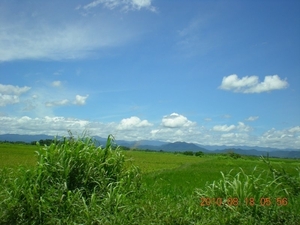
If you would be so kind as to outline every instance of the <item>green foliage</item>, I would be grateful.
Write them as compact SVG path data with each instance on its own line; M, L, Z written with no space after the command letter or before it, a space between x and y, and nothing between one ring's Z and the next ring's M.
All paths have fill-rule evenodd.
M97 147L92 139L88 138L66 138L62 141L56 141L47 146L40 146L38 153L38 162L37 166L30 169L21 168L17 171L17 175L13 176L11 171L7 170L2 171L1 186L4 186L0 192L1 201L0 208L1 213L0 218L0 224L49 224L88 223L92 221L96 221L100 222L108 214L112 216L123 210L124 206L129 202L130 196L137 194L140 187L140 173L138 167L126 167L124 157L118 149L113 150L113 137L109 135L105 148Z
M36 162L37 158L34 152L38 149L37 146L13 143L1 143L0 146L0 168L11 167L15 167L15 168L21 165L29 167L30 166L36 165Z
M58 141L57 140L49 139L42 139L37 142L42 146L47 145L47 146L51 145L54 141ZM33 142L30 143L33 145L35 145L37 143L33 141Z
M201 151L199 151L195 153L195 156L201 157L205 154Z
M300 207L299 200L300 198L296 196L299 192L294 192L300 181L299 177L294 177L290 175L280 173L271 167L271 173L269 174L264 171L259 171L255 167L251 174L246 174L241 167L239 172L235 175L231 175L232 171L227 174L221 173L222 177L219 181L215 181L210 184L207 184L204 189L196 189L195 194L204 201L204 206L206 207L218 217L218 221L222 221L221 224L249 224L298 224L300 217L298 214ZM224 217L224 212L228 212L230 216ZM270 161L265 161L269 165L270 167Z
M241 158L241 155L232 151L230 151L226 154L230 155L228 156L235 159Z
M194 152L192 151L185 151L181 154L193 156L194 154Z
M300 167L297 167L296 169L298 173L298 176L293 176L290 174L286 172L284 168L276 169L271 165L268 156L266 160L264 157L261 157L263 161L267 164L270 170L274 175L274 177L280 181L284 187L284 188L288 188L290 192L294 195L299 196L300 194Z
M264 162L258 158L245 156L237 160L227 154L220 155L205 154L201 157L190 157L180 154L128 150L121 152L119 147L113 146L113 137L109 136L106 145L98 148L96 143L89 138L74 138L71 133L69 138L55 141L49 145L39 146L4 144L0 145L0 161L2 169L0 173L0 224L132 224L212 224L299 224L300 199L299 192L300 175L299 170L294 169L300 162L296 160L280 159L268 159ZM37 148L38 162L36 166L8 169L7 166L22 163L26 165L24 158L32 160L36 158L33 153ZM201 198L222 198L222 205L201 206ZM230 199L239 198L239 205L235 206L230 203ZM8 157L16 159L3 165ZM139 169L131 164L137 165L144 173L142 179ZM255 204L251 205L254 200Z

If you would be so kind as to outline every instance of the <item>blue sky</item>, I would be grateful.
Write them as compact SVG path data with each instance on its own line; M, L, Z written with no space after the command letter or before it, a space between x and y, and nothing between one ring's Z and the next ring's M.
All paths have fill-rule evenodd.
M284 148L300 148L300 8L300 2L279 0L249 1L234 0L226 1L200 1L119 0L26 1L2 0L0 6L0 133L66 135L69 129L79 134L86 130L89 134L105 137L112 133L117 139L130 140L142 140L183 141L209 145L241 145Z

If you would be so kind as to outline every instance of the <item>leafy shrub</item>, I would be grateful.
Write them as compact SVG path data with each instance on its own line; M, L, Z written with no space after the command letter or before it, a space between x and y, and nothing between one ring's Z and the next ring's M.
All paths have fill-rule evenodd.
M236 159L241 158L241 155L232 151L229 151L227 154L232 158Z
M181 154L193 156L194 154L194 152L192 151L185 151Z
M201 157L205 154L201 151L199 151L195 153L195 156Z
M287 173L283 168L277 169L274 168L271 164L268 158L261 157L261 158L268 166L270 170L274 175L276 178L280 180L285 187L286 188L288 188L293 195L298 196L300 195L300 168L296 168L296 171L297 169L299 175L298 176L293 176Z
M118 213L122 212L130 200L130 196L137 194L140 186L140 173L138 168L125 166L125 159L117 147L114 151L113 148L113 137L110 135L104 148L96 146L95 142L90 138L85 137L76 139L71 136L60 141L55 141L48 146L40 146L38 153L38 162L37 166L31 169L20 168L15 176L7 170L2 172L3 177L0 181L3 187L0 191L0 210L2 213L0 216L0 224L56 224L81 223L89 224L92 222L101 224Z
M221 173L222 179L206 185L206 189L196 189L195 193L198 198L206 200L208 199L210 208L206 210L211 210L218 219L217 220L222 224L298 224L300 217L297 212L300 210L299 198L295 198L293 191L294 184L290 186L291 182L283 183L282 180L285 179L283 175L276 173L275 169L270 175L264 171L257 171L257 168L255 167L252 174L247 175L240 167L240 171L235 176L231 176L232 170L227 174ZM289 181L294 180L290 176Z

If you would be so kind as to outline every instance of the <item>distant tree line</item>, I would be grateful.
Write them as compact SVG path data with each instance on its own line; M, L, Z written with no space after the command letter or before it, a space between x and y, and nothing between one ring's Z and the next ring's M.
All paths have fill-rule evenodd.
M201 151L196 152L192 151L185 151L183 152L173 152L176 154L181 154L189 156L196 156L201 157L205 154Z
M37 142L41 143L39 144L43 146L45 145L49 146L50 144L54 142L54 140L52 139L42 139L38 141L24 142L26 141L10 141L4 140L6 141L0 141L1 144L5 143L16 144L32 145L36 145Z
M10 141L4 140L6 141L0 141L1 144L7 143L14 144L21 144L30 145L30 143L22 141Z
M42 146L47 145L47 146L51 145L54 141L53 139L43 139L39 140L38 143ZM32 141L31 143L32 145L36 145L37 141L36 143L36 141Z

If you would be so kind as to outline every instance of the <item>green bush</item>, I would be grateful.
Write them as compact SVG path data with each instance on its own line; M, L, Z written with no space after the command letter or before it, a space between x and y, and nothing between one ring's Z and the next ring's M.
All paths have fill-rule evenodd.
M289 189L289 190L293 195L298 196L300 195L300 169L299 167L295 169L298 171L298 176L293 176L287 173L283 168L277 169L274 168L271 164L268 158L261 157L261 158L268 166L270 170L274 175L276 178L280 180L284 187Z
M241 158L241 155L232 151L230 151L226 154L230 155L228 156L235 159Z
M91 138L65 138L59 141L55 141L48 146L40 146L38 153L38 162L37 166L31 169L19 168L14 177L9 170L2 171L0 182L3 187L0 191L0 209L1 213L0 218L0 224L66 224L75 223L88 224L92 223L99 224L103 223L110 218L110 221L118 213L124 213L125 205L130 205L130 201L134 199L130 197L138 194L138 191L141 184L140 179L140 173L138 168L133 166L125 166L125 159L118 148L113 149L113 137L110 135L104 148L95 146L96 144Z
M205 154L201 151L199 151L195 153L195 156L201 157Z
M194 152L192 151L185 151L181 154L192 156L194 155Z
M222 173L222 179L206 185L205 189L196 189L195 194L201 200L204 207L215 215L217 221L221 224L298 224L300 217L298 213L300 209L299 198L294 194L295 182L299 184L300 179L289 175L288 182L282 182L286 180L285 175L277 173L277 170L272 169L270 174L265 171L258 171L256 167L251 174L246 174L240 167L240 172L233 176L231 174L232 170L227 174Z

